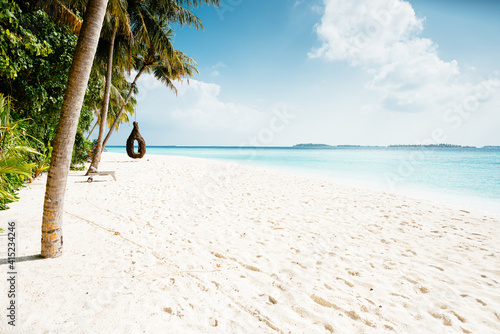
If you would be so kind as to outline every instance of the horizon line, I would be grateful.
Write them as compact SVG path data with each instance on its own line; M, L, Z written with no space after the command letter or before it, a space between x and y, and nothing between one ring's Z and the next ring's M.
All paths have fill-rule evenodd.
M331 148L474 148L478 149L487 148L500 148L500 145L493 145L475 146L469 145L447 144L401 144L379 145L357 145L343 144L339 145L319 144L297 144L290 146L254 146L232 145L147 145L151 148L277 148L313 149L318 149L322 148L326 149ZM126 147L126 145L107 145L107 147Z

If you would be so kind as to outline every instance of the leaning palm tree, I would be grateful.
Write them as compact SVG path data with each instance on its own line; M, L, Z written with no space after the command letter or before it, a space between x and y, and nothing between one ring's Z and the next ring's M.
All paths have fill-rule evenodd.
M167 87L177 93L177 90L174 84L174 81L182 81L183 78L189 77L193 77L195 73L198 74L195 61L181 52L176 50L174 59L162 57L152 49L150 48L147 50L143 50L144 53L137 56L135 70L137 71L131 88L119 112L115 121L111 126L107 135L103 143L103 148L105 147L109 139L116 128L118 123L117 121L126 109L127 108L127 104L132 95L132 91L141 75L144 73L152 74L153 76Z
M196 7L202 4L209 4L218 5L219 0L172 0L152 1L128 0L127 10L133 32L133 38L129 48L129 53L131 56L144 46L153 47L158 54L174 59L177 56L168 35L165 31L169 31L168 26L172 24L189 25L198 29L203 28L201 20L184 7ZM100 131L96 149L89 170L98 168L102 151L107 140L101 137L101 131ZM112 131L109 131L107 136L108 140ZM104 119L103 114L100 119ZM125 100L128 102L129 98Z
M119 62L113 71L112 80L110 88L110 98L109 109L119 109L130 87L130 83L126 79L125 73L121 69L125 66ZM88 99L84 102L94 113L96 121L94 125L87 135L86 140L89 140L94 131L100 124L101 110L103 103L103 98L105 89L105 85L99 85L99 89L98 98L87 96ZM100 52L100 47L98 44L98 47L91 74L91 78L97 79L97 82L105 83L106 68L106 64L102 64L97 58L103 58L96 55ZM108 116L108 123L112 123L114 120L113 116L110 121ZM120 60L121 55L117 58ZM125 111L128 112L129 108ZM114 112L115 115L118 112Z
M87 86L107 6L107 0L89 0L87 4L83 22L80 32L71 68L69 74L67 87L64 98L58 127L54 138L51 162L47 179L42 225L41 254L44 257L52 258L61 256L63 243L62 224L64 200L68 173L70 166L79 117Z
M131 87L131 83L128 82L123 75L119 75L115 72L113 76L110 92L109 110L107 120L108 124L107 125L109 128L114 122L116 116L120 110ZM100 123L101 112L100 108L102 105L102 99L94 101L96 102L93 104L96 121L94 125L87 135L86 140L89 140L94 131ZM129 104L126 105L125 112L120 115L119 124L123 122L129 122L129 115L133 115L135 111L135 107L137 103L136 99L132 97ZM137 88L133 89L134 94L137 94L138 90ZM104 94L104 88L101 93Z
M115 42L117 35L120 33L128 38L132 38L132 33L129 18L127 11L127 3L123 0L110 0L107 13L105 20L105 27L104 31L108 33L108 38L106 40L108 46L107 59L107 67L106 72L105 89L102 104L99 127L99 133L91 164L89 171L93 168L97 169L98 164L101 156L103 139L105 134L110 97L111 85L113 69L113 65Z
M129 116L133 116L135 113L135 108L137 104L137 100L132 96L123 113L119 114L119 112L124 104L126 97L131 89L133 90L134 94L138 94L138 89L130 83L122 76L117 76L116 80L113 84L111 92L110 102L107 127L111 127L114 122L117 121L119 125L124 122L129 123L130 119Z
M88 134L85 140L87 140L88 141L93 133L95 129L99 123L99 116L101 115L96 115L98 118L94 124L94 125Z

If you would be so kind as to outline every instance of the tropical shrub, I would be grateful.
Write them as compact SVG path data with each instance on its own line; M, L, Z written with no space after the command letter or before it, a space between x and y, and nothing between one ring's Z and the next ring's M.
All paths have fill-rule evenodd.
M40 154L30 147L22 122L23 121L12 122L10 117L11 107L10 100L5 98L0 93L0 210L4 210L8 208L8 204L18 199L17 192L23 185L26 179L31 180L33 167L35 167L35 163L28 163L28 156L31 154L36 155Z
M0 5L0 93L11 96L13 109L11 115L13 123L19 120L27 120L27 130L32 137L28 138L31 146L41 152L49 144L53 141L58 123L64 94L77 40L77 36L71 32L68 27L55 24L49 19L47 14L43 11L25 1L2 1ZM100 79L95 76L90 80L78 127L78 134L82 137L92 124L93 117L94 101L98 99L102 84ZM83 140L77 140L75 144L75 150L81 152L85 151L88 144ZM84 154L76 154L74 163L81 163L84 158Z

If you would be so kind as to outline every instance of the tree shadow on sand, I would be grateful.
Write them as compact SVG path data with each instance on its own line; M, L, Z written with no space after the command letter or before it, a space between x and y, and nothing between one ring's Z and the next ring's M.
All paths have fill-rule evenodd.
M45 259L39 254L35 255L33 255L18 257L15 258L15 263L31 261L41 260ZM7 264L9 259L7 258L1 258L0 261L0 265L5 264Z

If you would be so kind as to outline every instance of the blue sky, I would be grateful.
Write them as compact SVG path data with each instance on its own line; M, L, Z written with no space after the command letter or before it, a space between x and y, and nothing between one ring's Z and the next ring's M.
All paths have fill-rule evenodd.
M246 145L285 146L308 142L336 145L348 144L371 145L445 143L468 145L500 145L500 1L480 1L422 0L409 2L397 0L223 0L220 8L207 7L193 10L203 20L205 31L197 31L188 27L177 29L174 46L196 60L200 74L188 82L178 83L178 97L147 75L141 80L137 118L143 136L149 145ZM124 145L130 129L126 124L110 140L110 145Z

